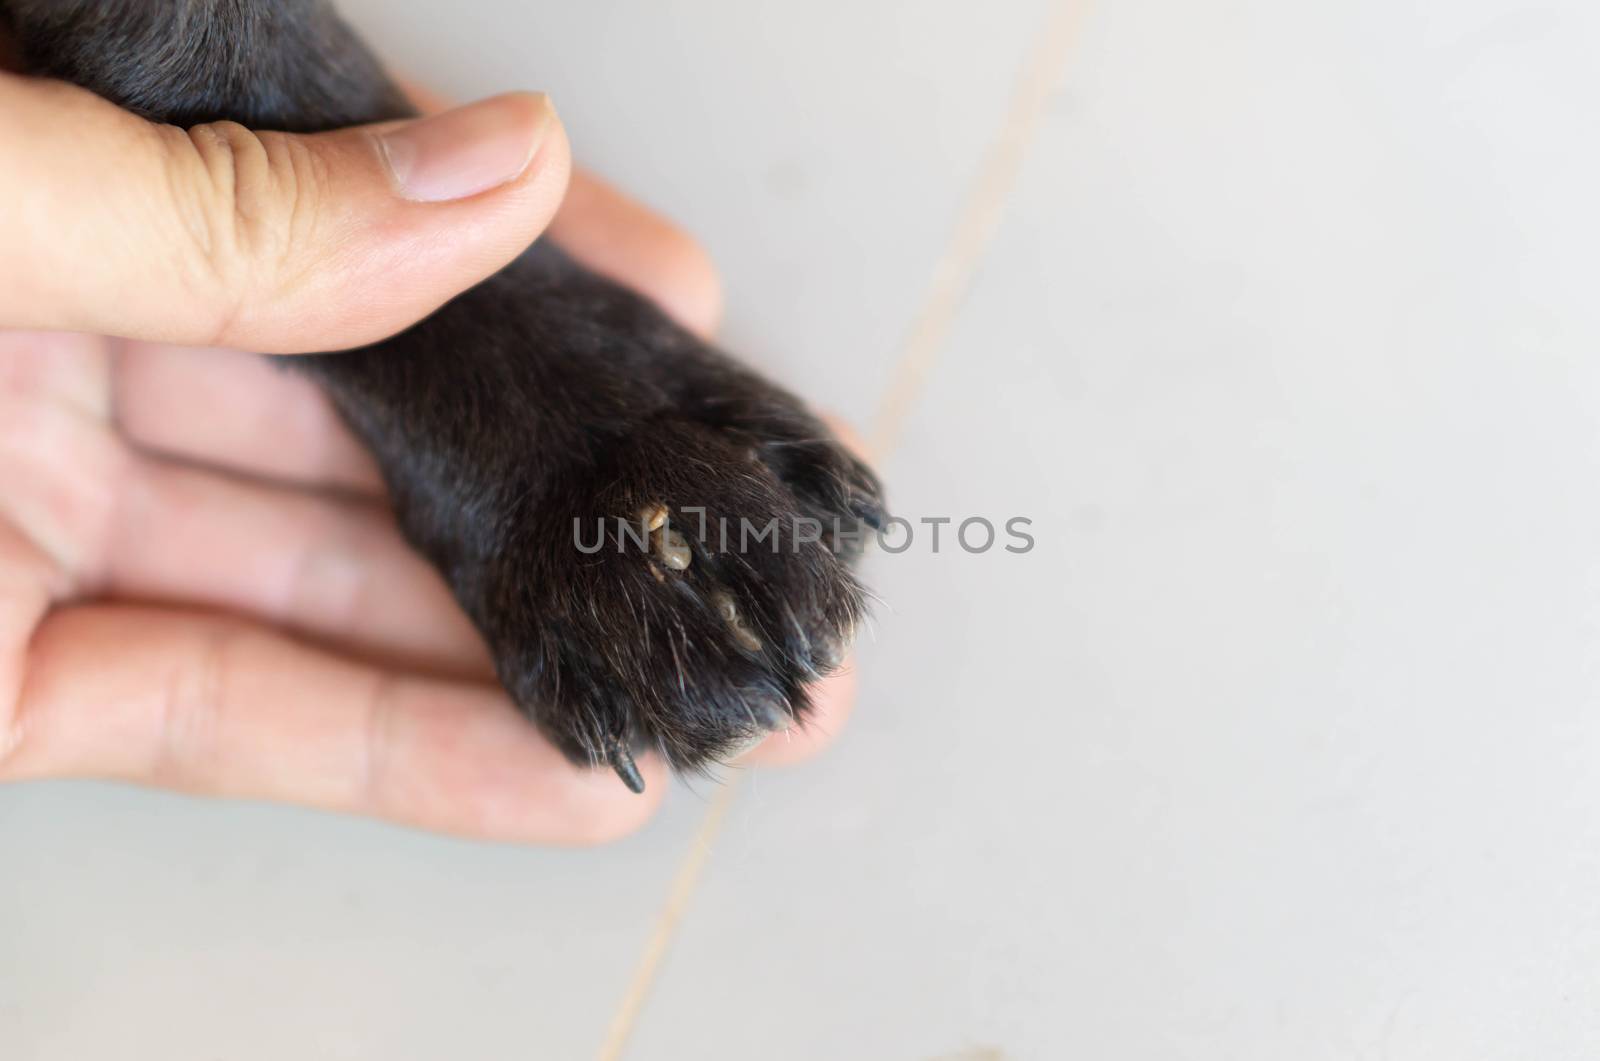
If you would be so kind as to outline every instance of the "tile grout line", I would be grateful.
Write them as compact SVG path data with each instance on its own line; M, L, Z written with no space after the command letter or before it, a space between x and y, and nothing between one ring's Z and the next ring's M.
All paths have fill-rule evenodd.
M742 772L730 775L714 798L669 889L668 896L634 971L622 1000L608 1027L606 1036L598 1056L601 1061L618 1061L656 979L658 970L696 887L743 778Z
M1051 101L1064 80L1069 54L1091 0L1058 0L1019 79L1007 114L966 199L951 237L936 264L927 299L907 335L873 422L868 451L881 460L895 448L912 408L922 392L988 248L999 229L1011 193Z
M1090 0L1057 0L1035 48L1024 67L998 135L986 153L978 175L965 200L950 239L937 262L928 293L901 348L871 427L868 451L880 459L892 451L933 368L980 263L999 228L1006 205L1050 101L1064 77L1069 53ZM744 774L731 774L713 800L669 888L668 895L608 1028L598 1056L599 1061L620 1061L739 790Z

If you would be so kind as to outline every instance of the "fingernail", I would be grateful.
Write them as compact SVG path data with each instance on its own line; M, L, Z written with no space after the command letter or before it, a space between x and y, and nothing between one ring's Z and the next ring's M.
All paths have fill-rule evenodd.
M544 94L516 93L499 96L390 128L377 136L380 149L401 195L413 201L436 202L461 199L498 187L520 176L528 167L555 121L554 109Z

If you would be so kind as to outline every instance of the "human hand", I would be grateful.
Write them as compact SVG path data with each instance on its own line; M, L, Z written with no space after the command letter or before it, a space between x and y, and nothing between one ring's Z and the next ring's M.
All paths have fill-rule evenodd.
M0 327L36 329L0 333L0 780L69 776L112 778L202 794L299 802L453 833L524 842L591 843L622 835L646 820L664 791L664 767L652 756L639 763L651 782L644 797L630 795L609 772L573 768L513 708L493 680L486 649L434 571L401 541L372 462L309 381L220 346L288 353L349 347L393 333L496 269L545 229L579 259L652 297L695 331L710 332L718 318L718 284L702 251L677 230L595 179L572 175L563 127L541 96L503 96L411 128L386 155L375 143L391 126L297 138L217 126L187 133L146 123L70 86L0 74ZM851 699L849 672L818 691L815 724L756 749L751 762L802 758L837 730Z

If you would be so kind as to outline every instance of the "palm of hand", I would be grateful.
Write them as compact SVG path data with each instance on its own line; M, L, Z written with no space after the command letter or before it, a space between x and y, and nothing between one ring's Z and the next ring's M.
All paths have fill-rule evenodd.
M117 343L88 336L11 333L0 337L0 657L0 776L12 779L60 774L113 777L214 794L281 798L399 818L429 827L497 836L579 841L609 834L647 814L561 762L506 705L490 681L481 645L437 579L395 534L366 461L309 385L247 355ZM429 678L386 668L397 658Z

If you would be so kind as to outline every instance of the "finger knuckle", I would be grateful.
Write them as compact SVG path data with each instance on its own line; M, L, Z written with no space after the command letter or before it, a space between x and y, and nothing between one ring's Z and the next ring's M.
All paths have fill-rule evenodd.
M197 650L172 672L162 692L146 776L161 786L180 790L204 790L210 773L218 721L226 701L237 648L247 637L244 627L228 624L211 631Z
M217 122L169 132L174 142L168 154L175 201L189 251L187 264L190 281L219 307L218 332L224 332L229 321L254 300L268 298L295 283L303 269L299 253L316 223L316 212L327 178L321 158L299 137L278 133L256 133L234 122Z

